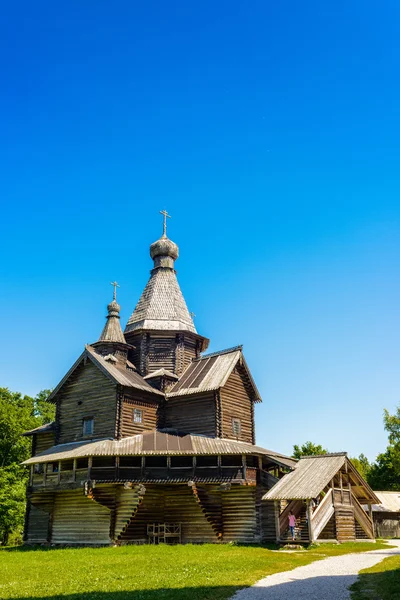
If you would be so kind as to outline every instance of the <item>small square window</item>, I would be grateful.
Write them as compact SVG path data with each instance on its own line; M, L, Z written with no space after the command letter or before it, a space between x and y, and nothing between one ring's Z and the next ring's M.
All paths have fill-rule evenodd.
M232 419L232 431L234 436L239 436L241 432L241 423L239 419Z
M143 421L143 411L135 408L133 411L133 422L136 423L142 423Z
M83 435L92 435L94 432L94 418L84 418L83 421Z

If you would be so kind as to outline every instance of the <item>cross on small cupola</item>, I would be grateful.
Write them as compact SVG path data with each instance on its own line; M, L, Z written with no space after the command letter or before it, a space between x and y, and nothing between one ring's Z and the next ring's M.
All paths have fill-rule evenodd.
M113 293L113 300L116 301L116 295L117 291L116 288L121 286L115 281L110 283L114 288Z
M167 218L171 218L171 214L170 216L165 209L161 211L159 211L163 216L164 217L163 222L163 237L167 237L166 233L167 229Z

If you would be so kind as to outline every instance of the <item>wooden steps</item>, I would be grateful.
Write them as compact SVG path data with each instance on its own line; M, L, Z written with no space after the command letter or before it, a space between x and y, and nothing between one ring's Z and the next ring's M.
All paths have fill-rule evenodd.
M201 509L212 528L217 538L221 540L223 535L222 526L222 519L221 506L220 502L213 500L212 496L203 488L198 488L195 484L191 486L194 497L196 501L200 505Z

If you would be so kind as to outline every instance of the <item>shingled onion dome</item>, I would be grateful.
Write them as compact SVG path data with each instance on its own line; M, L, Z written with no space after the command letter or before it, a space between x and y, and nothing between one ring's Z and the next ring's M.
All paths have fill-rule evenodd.
M128 321L124 332L127 342L135 344L141 343L137 335L144 333L159 332L183 333L190 337L202 351L206 349L209 343L208 339L198 335L192 316L188 309L177 279L174 263L179 256L179 249L176 243L168 238L166 232L166 221L168 214L164 211L160 211L164 216L164 228L163 235L150 246L150 255L154 262L150 277L135 308Z
M124 335L121 328L120 321L120 305L114 299L107 307L108 311L107 320L103 330L98 341L101 342L107 342L126 343Z
M150 255L154 262L154 268L158 268L162 267L169 268L174 268L174 261L178 258L179 254L179 249L177 245L164 234L160 239L151 244L150 249Z
M129 319L125 330L125 334L138 330L164 330L187 331L197 334L196 329L178 283L174 266L174 262L179 256L178 246L164 234L161 238L150 245L150 255L154 262L154 267L151 272L151 276L134 311Z
M97 352L105 357L105 360L109 360L111 362L116 362L116 358L119 360L126 361L128 352L133 347L127 343L121 328L120 321L120 306L116 300L116 287L119 285L114 282L114 296L112 302L109 303L107 308L108 310L107 320L98 341L91 345Z

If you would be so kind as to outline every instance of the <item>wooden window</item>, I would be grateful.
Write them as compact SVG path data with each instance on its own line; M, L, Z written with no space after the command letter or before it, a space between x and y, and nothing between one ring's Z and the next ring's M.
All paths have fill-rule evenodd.
M87 417L83 419L83 434L84 436L88 435L92 435L94 432L94 418L92 417Z
M35 474L39 474L43 473L44 467L43 463L38 463L34 465L34 472Z
M240 419L232 419L232 431L233 435L237 437L240 435L241 431L241 423Z
M142 423L143 421L143 410L135 408L133 411L133 422L136 423Z

